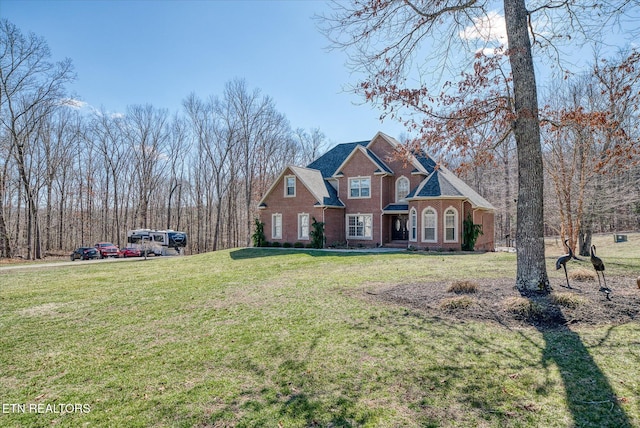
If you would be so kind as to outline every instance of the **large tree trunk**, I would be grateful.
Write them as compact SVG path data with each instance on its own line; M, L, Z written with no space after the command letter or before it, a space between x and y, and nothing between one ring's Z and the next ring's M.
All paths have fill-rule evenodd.
M509 247L511 246L512 238L511 233L511 212L512 206L511 183L511 178L509 160L509 144L505 144L503 159L504 185L505 220L503 232L503 236L505 239L505 245Z
M524 0L504 0L504 8L514 89L514 100L516 117L513 125L518 154L519 173L518 177L517 228L516 234L517 256L517 270L516 287L524 294L543 291L548 292L550 288L545 262L544 245L543 200L543 168L535 75L531 51L531 46L528 30L528 16Z
M4 215L3 195L0 192L0 257L6 257L8 258L12 256L11 246L6 225L6 221ZM1 183L0 186L4 186Z
M0 196L0 257L5 257L9 258L12 257L12 252L7 225L4 213L4 200L6 189L7 163L5 161L4 170L0 174Z

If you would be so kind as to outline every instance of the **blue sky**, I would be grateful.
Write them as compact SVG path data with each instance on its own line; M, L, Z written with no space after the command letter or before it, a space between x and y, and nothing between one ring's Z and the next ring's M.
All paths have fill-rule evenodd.
M115 113L125 111L128 105L149 103L158 108L166 108L172 113L181 109L181 102L192 92L203 98L213 95L222 95L224 84L236 78L244 78L249 89L257 88L273 99L278 110L286 115L293 128L320 128L332 143L367 140L379 130L398 138L403 129L400 124L391 121L379 122L380 112L362 101L361 97L343 90L357 80L345 66L346 56L341 52L325 50L328 42L317 29L312 17L328 8L324 1L189 1L167 0L160 1L90 0L0 0L0 15L18 26L23 33L33 32L45 38L52 52L53 59L72 58L78 79L69 90L88 105Z
M339 51L327 51L328 40L317 30L313 15L328 11L328 5L323 0L256 1L172 0L0 0L0 17L10 20L25 33L32 32L45 38L51 48L53 59L72 58L79 79L68 89L77 97L91 106L114 113L125 112L128 105L149 103L158 108L166 108L172 113L180 110L182 101L192 92L202 98L212 95L222 96L225 83L237 78L243 78L250 89L257 88L274 100L278 110L286 115L293 128L320 128L331 143L367 140L381 131L397 138L405 131L400 124L389 119L380 123L380 111L345 89L359 80L345 67L346 55ZM633 42L633 34L637 35L637 9L628 22L636 31L624 40L614 37L613 48ZM565 54L575 57L581 62L593 59L591 48L580 50L571 47ZM553 79L539 68L538 83L543 94ZM501 30L491 37L500 40Z

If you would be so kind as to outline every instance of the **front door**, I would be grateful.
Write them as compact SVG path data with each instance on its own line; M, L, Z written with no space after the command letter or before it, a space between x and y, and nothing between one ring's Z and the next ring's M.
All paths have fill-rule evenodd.
M400 241L404 241L408 240L408 215L396 215L392 217L391 228L392 226L392 233L391 237L394 241L398 240Z

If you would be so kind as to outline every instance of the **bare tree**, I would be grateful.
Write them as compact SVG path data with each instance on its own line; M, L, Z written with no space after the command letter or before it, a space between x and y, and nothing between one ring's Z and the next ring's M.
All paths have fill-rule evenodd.
M188 128L187 121L175 115L172 122L168 148L168 158L170 166L170 173L168 185L166 229L171 229L173 224L176 230L180 230L180 220L183 186L186 176L186 159L187 153L191 150L191 146L188 136ZM178 190L177 199L177 214L174 221L172 214L172 206L174 198L174 193Z
M639 88L640 84L640 53L633 51L611 61L596 59L592 71L581 75L554 89L549 105L545 110L545 149L549 165L548 174L552 179L557 200L559 220L557 230L562 240L569 239L569 245L573 250L578 244L580 254L589 255L593 221L614 204L623 203L612 212L620 212L623 205L629 203L623 195L630 195L630 189L613 191L616 187L610 179L621 176L625 170L638 163L640 150L637 110L640 102ZM618 187L625 184L618 182Z
M256 202L284 165L316 156L324 143L324 135L318 130L300 131L298 142L293 136L288 120L276 110L273 100L256 90L248 91L244 81L238 80L228 83L223 94L203 101L193 95L185 103L187 115L170 117L167 111L148 105L129 106L125 115L113 115L103 110L90 113L74 109L76 101L65 98L64 85L73 79L70 59L57 63L49 62L50 53L44 40L33 35L23 36L17 28L4 19L0 24L0 257L9 257L24 251L29 258L41 258L43 249L65 250L73 246L94 244L96 240L110 240L121 246L126 229L166 224L167 228L185 228L190 234L194 253L249 243Z
M213 225L212 236L213 251L217 250L220 242L220 232L222 221L223 202L229 189L228 183L232 178L230 174L230 164L235 161L231 156L238 141L238 132L235 122L235 117L230 114L229 105L225 102L211 96L207 102L199 99L192 93L184 102L185 108L203 160L207 163L207 167L211 169L212 187L208 195L208 201L207 210L211 216Z
M0 162L2 162L0 173L0 257L12 257L12 251L9 233L9 229L7 220L5 199L8 192L8 187L11 145L9 143L5 132L0 132Z
M276 110L273 100L266 96L262 96L259 90L249 92L243 80L234 80L226 85L224 98L237 122L237 132L238 176L242 181L242 199L244 204L243 217L243 245L250 245L251 230L253 222L255 206L261 190L263 191L271 177L267 177L265 159L272 159L271 154L277 152L276 148L290 145L292 141L290 126L285 117Z
M168 114L166 110L156 109L150 105L141 106L137 105L128 107L126 118L125 133L132 154L135 161L134 170L138 195L137 220L139 227L149 228L149 212L151 197L158 184L167 165L165 152L169 137L168 126Z
M60 238L62 236L64 212L64 204L67 197L67 190L64 185L55 186L56 180L63 183L67 178L74 146L79 143L79 128L81 124L81 120L77 111L70 107L65 107L58 110L44 121L41 128L43 157L42 162L44 177L43 185L46 193L45 200L45 220L44 224L45 236L44 242L46 251L53 248L62 249L62 242ZM59 200L57 214L54 209L55 197ZM59 217L54 229L54 215ZM58 234L58 239L54 239L54 233Z
M297 144L297 153L296 164L303 165L309 164L326 152L327 148L327 140L325 134L318 128L313 128L308 132L301 128L297 128L293 134Z
M123 209L122 199L124 195L123 181L129 179L128 170L130 163L130 147L126 139L124 118L119 115L113 115L102 109L93 113L90 128L90 140L101 157L102 169L106 175L103 184L102 236L114 242L120 246L123 235Z
M33 34L25 37L16 26L5 20L0 20L0 124L7 134L10 148L9 152L15 159L18 172L23 187L28 208L27 231L27 258L41 258L40 231L38 223L37 194L31 183L27 157L30 149L29 144L34 143L34 135L44 118L48 117L54 109L61 105L61 100L64 94L64 85L74 78L71 61L67 59L56 63L48 62L51 54L44 39Z
M528 9L525 0L504 0L502 16L492 11L489 3L463 0L442 2L422 1L367 1L347 3L336 2L333 16L323 18L324 30L335 46L349 52L355 70L364 73L366 77L355 90L363 94L367 100L380 103L384 110L383 116L399 119L420 136L415 141L433 146L447 146L463 150L475 145L458 130L490 121L496 124L495 137L480 144L490 151L514 133L518 157L517 240L517 268L516 285L523 294L540 291L549 292L549 283L544 256L543 170L536 77L533 63L532 46L557 56L556 45L577 32L591 37L592 31L602 24L589 16L594 10L606 17L618 16L623 7L606 3L583 5L575 2L531 2ZM455 76L470 63L468 57L457 63L455 55L465 51L474 55L473 72L464 73L457 82ZM411 71L413 80L424 79L425 70L431 70L430 84L412 88L407 83ZM501 61L501 51L507 55L510 74L501 73L505 66L496 65ZM495 46L496 36L502 28L506 37ZM544 24L537 27L535 17L544 15ZM416 57L428 60L412 68ZM489 57L482 54L490 47L496 48ZM424 40L432 41L428 51L424 49ZM503 17L504 26L496 26L495 22ZM506 81L513 93L504 92ZM452 73L451 80L441 83L445 72L445 81ZM506 51L499 50L506 42ZM593 26L584 25L585 19Z

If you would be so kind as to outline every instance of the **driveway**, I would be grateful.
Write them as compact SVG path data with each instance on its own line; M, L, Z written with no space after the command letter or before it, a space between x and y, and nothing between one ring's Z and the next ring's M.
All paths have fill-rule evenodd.
M48 262L44 262L40 263L36 262L28 263L30 262L11 264L0 266L0 273L18 270L28 270L46 268L51 268L69 266L85 266L89 264L104 263L113 263L139 261L145 261L144 257L130 257L128 258L111 258L91 260L64 261ZM159 257L148 257L147 260L152 260Z

